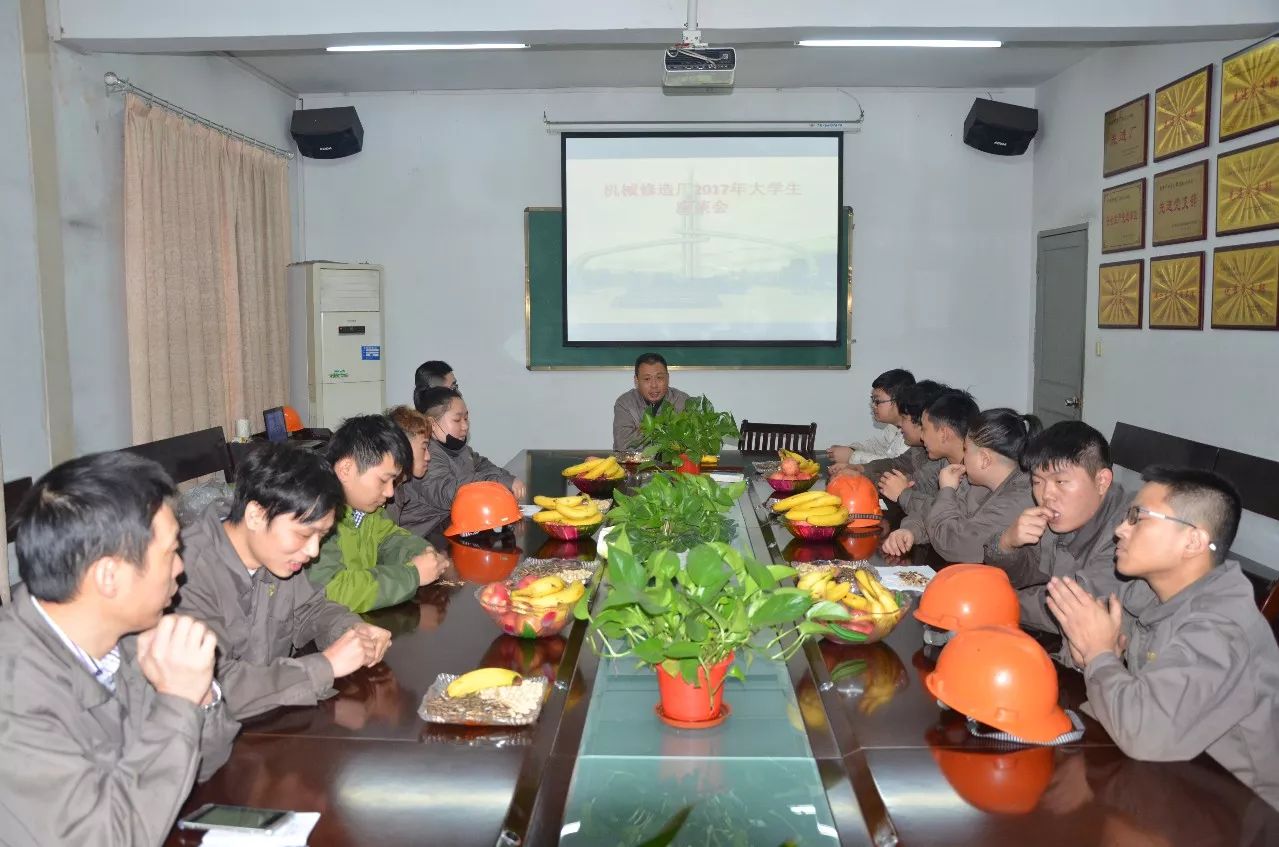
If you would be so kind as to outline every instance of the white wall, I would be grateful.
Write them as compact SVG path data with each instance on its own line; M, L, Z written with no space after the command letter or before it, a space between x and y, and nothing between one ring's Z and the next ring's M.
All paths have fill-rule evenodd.
M1218 238L1211 235L1206 241L1107 255L1107 261L1146 257L1145 323L1149 312L1149 256L1206 250L1205 327L1204 331L1100 330L1096 328L1097 267L1100 262L1100 204L1102 188L1208 158L1210 193L1215 203L1216 154L1279 136L1279 129L1265 130L1220 144L1216 140L1221 58L1245 46L1248 42L1218 42L1101 50L1035 90L1041 115L1041 132L1034 162L1034 230L1041 231L1087 221L1089 228L1089 287L1085 353L1084 419L1109 436L1117 420L1279 460L1279 394L1274 389L1279 358L1279 333L1210 329L1212 248L1275 239L1276 231ZM1212 140L1210 147L1104 180L1101 175L1103 112L1144 93L1154 94L1154 89L1209 63L1214 62ZM1096 343L1103 345L1103 356L1095 357ZM1209 231L1215 229L1215 214L1210 216Z
M132 443L123 265L123 96L104 93L103 73L113 71L140 87L212 120L282 148L291 148L288 126L294 99L223 58L211 56L153 56L114 54L85 55L55 46L55 87L58 100L57 126L68 328L77 453L114 449Z
M739 118L768 119L856 114L852 100L836 92L748 90L711 98L665 97L655 88L574 92L518 91L305 97L307 108L355 104L366 132L364 152L346 160L303 162L306 258L377 262L386 265L386 351L389 403L410 400L413 368L425 358L443 358L455 365L471 408L473 446L501 463L520 449L608 446L613 398L632 385L630 372L529 372L525 368L523 208L560 205L559 137L545 132L543 110L561 120L680 119L692 108ZM1033 166L1029 156L1009 159L983 154L962 145L962 125L973 91L855 91L868 115L863 132L846 136L844 197L857 213L854 243L854 365L851 371L690 371L674 374L674 385L709 397L741 418L779 422L817 421L822 444L869 434L868 382L886 368L901 366L972 389L981 404L1024 406L1028 399L1033 258L1030 222ZM1029 106L1029 90L996 94Z
M0 158L0 245L4 258L4 270L0 274L0 432L2 436L4 473L9 479L38 474L48 468L50 460L49 436L46 415L34 196L18 0L0 0L0 115L4 115L9 148Z

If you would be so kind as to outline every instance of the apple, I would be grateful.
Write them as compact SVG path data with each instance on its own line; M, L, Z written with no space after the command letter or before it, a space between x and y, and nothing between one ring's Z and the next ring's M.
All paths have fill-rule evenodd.
M533 574L525 574L517 583L516 590L521 590L527 587L539 578Z
M780 466L780 472L787 478L794 478L799 471L799 463L796 459L790 458L786 458L781 461Z
M519 615L512 611L507 611L502 614L500 620L500 624L503 631L509 634L517 634L520 630L521 619Z
M495 582L487 585L481 590L480 596L480 600L487 605L497 608L505 608L509 606L511 601L510 591L502 582Z

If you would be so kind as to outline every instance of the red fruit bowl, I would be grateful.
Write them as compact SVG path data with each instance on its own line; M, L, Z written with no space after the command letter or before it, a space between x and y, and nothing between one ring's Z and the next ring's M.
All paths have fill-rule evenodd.
M475 592L476 600L503 633L521 638L531 639L557 636L573 622L572 610L575 602L544 608L535 608L513 601L499 603L486 601L482 595L486 587L482 587Z
M825 541L833 538L841 528L840 526L817 526L801 521L793 521L787 518L783 518L785 525L794 536L805 541Z
M570 478L573 485L584 494L594 497L609 497L617 486L623 481L626 477L587 479L581 475Z
M817 480L817 476L815 475L808 479L776 479L766 476L765 480L772 489L779 494L792 494L801 493L809 490L813 487Z
M851 620L825 622L830 629L822 636L831 641L844 644L872 644L883 640L897 625L908 612L913 602L913 595L905 592L893 592L899 607L895 612L872 613L850 608Z
M602 517L600 521L588 525L578 526L550 522L539 525L547 534L554 538L566 541L571 541L588 538L598 529L602 522Z

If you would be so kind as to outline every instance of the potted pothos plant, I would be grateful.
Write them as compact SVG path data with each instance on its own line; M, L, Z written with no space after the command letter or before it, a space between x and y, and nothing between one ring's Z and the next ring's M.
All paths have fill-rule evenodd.
M610 658L632 657L657 671L663 719L692 727L717 724L722 719L723 683L728 676L745 681L743 670L732 663L737 654L760 654L783 662L796 652L806 639L825 631L824 621L849 617L843 604L813 599L808 592L783 585L780 581L796 574L791 567L761 564L723 541L701 543L691 549L684 564L671 549L659 549L643 557L636 555L628 533L622 532L611 543L601 594L593 614L588 596L575 606L575 617L591 621L589 637L595 650ZM770 629L774 634L766 640L758 635Z
M739 430L733 415L728 412L718 412L705 396L689 397L682 410L676 410L672 404L664 403L656 414L646 411L640 425L643 442L643 453L664 467L676 468L686 473L698 473L702 456L718 456L725 438L739 438Z
M730 541L733 533L733 525L726 515L746 489L745 481L723 485L707 477L688 475L659 473L631 495L616 491L613 506L606 515L608 537L625 532L636 555L644 559L658 549L668 549L681 554L703 541Z

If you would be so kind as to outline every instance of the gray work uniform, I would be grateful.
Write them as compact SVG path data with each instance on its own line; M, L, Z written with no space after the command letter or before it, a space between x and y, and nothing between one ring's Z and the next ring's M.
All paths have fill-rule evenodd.
M302 573L282 580L263 567L250 576L224 529L222 521L229 509L226 503L215 503L182 536L186 581L180 590L177 610L204 621L217 635L219 645L218 674L231 715L241 720L281 706L309 706L333 694L333 668L321 653L292 658L295 651L314 641L321 651L362 620L343 606L332 601Z
M644 398L638 390L633 388L617 398L614 405L613 430L613 450L618 451L638 450L641 446L643 438L640 428L640 424L646 412L653 408ZM678 411L682 411L689 396L677 388L668 387L667 394L658 405L658 409L668 402Z
M424 537L439 523L428 502L423 484L425 476L421 478L411 478L396 486L392 500L387 502L385 506L386 515L397 525L416 535Z
M425 475L415 482L415 490L421 494L420 519L416 520L411 532L424 536L448 526L452 504L458 490L464 484L479 481L496 481L509 488L516 477L465 445L459 451L450 451L440 441L432 439L429 443L431 460Z
M1029 474L1016 470L993 490L971 484L967 479L961 479L958 488L940 488L924 521L925 537L915 539L917 543L927 543L946 561L954 563L982 563L985 544L993 532L1002 532L1025 510L1034 505Z

